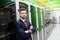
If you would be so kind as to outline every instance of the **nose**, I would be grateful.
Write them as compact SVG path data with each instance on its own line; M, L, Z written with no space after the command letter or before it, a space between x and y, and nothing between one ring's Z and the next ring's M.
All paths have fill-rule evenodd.
M26 15L26 13L23 14Z

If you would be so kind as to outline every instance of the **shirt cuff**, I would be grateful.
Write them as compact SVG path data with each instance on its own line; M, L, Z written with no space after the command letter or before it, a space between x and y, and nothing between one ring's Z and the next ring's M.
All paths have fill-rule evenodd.
M25 31L25 33L28 33L28 31Z

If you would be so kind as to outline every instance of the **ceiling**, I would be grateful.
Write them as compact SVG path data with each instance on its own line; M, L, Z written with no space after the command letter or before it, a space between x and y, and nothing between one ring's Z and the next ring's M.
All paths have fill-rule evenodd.
M45 3L49 5L54 8L60 8L60 0L43 0L44 2ZM5 1L4 0L0 0L0 8L1 7L2 7L1 3L2 5ZM10 2L10 0L5 0L7 1L5 2ZM40 0L40 1L41 1L42 0Z
M45 3L53 7L54 8L60 8L60 0L44 0Z

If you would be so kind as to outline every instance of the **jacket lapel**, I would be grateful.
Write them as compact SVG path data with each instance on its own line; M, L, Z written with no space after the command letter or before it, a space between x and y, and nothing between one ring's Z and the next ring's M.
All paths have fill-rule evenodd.
M27 27L28 27L28 23L27 21L27 26L26 28L26 26L22 20L20 18L20 22L18 23L22 23L20 24L24 25L24 28L29 29Z

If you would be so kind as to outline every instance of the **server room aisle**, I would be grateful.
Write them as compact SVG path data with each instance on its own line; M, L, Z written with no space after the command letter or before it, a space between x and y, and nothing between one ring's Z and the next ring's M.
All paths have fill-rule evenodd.
M57 25L52 33L47 40L60 40L60 24L57 24Z

